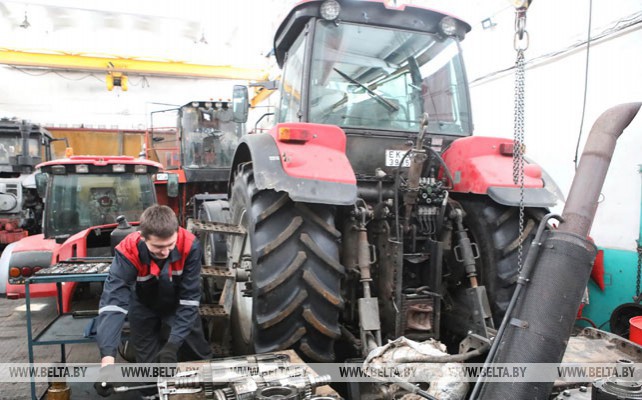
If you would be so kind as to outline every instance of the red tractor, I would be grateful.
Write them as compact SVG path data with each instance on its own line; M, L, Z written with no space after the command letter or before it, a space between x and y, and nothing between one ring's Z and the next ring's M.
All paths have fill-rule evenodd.
M490 346L510 303L520 274L518 266L530 254L528 250L547 208L555 204L557 188L537 164L526 162L522 175L523 191L513 178L514 141L507 139L474 136L468 87L460 45L471 26L446 14L412 6L392 7L381 1L301 1L288 14L275 34L274 47L277 63L283 70L275 125L269 132L242 136L231 166L229 197L209 219L214 222L229 222L247 233L230 235L226 249L210 248L210 260L228 259L224 271L204 267L210 278L227 278L205 286L205 297L218 309L211 313L210 338L234 354L252 354L294 348L307 360L326 362L364 357L373 349L402 336L419 341L438 339L458 361L483 356ZM562 306L571 326L577 312L578 299ZM550 353L564 351L565 343ZM229 327L229 336L219 334ZM236 281L230 290L228 280Z
M247 268L251 281L238 285L232 313L233 347L246 352L266 352L293 345L312 361L336 361L336 343L353 337L364 351L402 334L419 339L437 338L457 344L470 330L484 337L500 321L514 287L517 264L520 189L512 177L513 142L508 139L473 137L467 82L459 43L471 26L446 14L415 7L390 8L381 2L339 2L333 0L300 2L287 16L275 35L276 60L283 70L275 127L268 133L243 136L233 159L228 214L216 218L244 226L249 233L247 240L231 239L228 254L241 253L240 261L232 260L231 268ZM523 244L527 248L538 220L556 200L538 165L528 164L524 178L525 228Z
M117 226L120 215L135 224L145 208L156 203L156 195L152 178L162 166L153 161L125 156L73 156L66 158L42 163L37 166L40 172L36 176L36 183L46 205L43 218L43 233L25 238L16 243L2 259L5 264L0 267L8 269L9 281L7 288L7 298L24 297L24 280L39 270L72 258L103 258L112 256L113 244L110 236ZM31 287L31 297L55 296L55 284L38 284ZM64 308L68 312L76 283L68 283L63 286Z

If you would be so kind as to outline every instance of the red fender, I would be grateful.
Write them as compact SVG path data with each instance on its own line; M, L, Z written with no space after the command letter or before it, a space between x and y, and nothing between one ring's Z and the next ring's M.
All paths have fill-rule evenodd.
M45 239L43 234L40 234L26 237L20 240L14 245L12 253L12 260L15 255L22 253L29 253L52 252L52 257L49 263L53 264L56 256L57 250L60 246L52 239ZM30 284L30 294L31 298L50 297L56 295L56 287L54 283ZM13 284L7 282L6 287L6 297L10 299L17 299L25 297L25 286L23 283ZM11 261L9 261L9 267L14 266ZM42 267L47 267L50 265L38 265ZM36 265L28 265L32 267Z
M282 167L286 174L291 177L356 185L356 178L351 165L345 153L346 147L346 136L343 130L337 126L333 125L306 123L281 123L272 128L269 133L274 138L279 151Z
M113 229L118 224L107 224L86 229L75 234L70 237L62 244L56 243L54 239L45 239L43 234L30 236L18 242L14 247L13 254L21 252L47 251L52 251L51 266L63 260L66 260L72 257L87 257L87 237L92 230L103 228ZM32 298L45 297L55 297L57 292L55 283L38 284L30 285L30 294ZM73 295L78 282L64 282L62 285L62 294L63 312L70 312ZM25 288L24 284L20 284L12 285L7 282L7 297L16 299L25 297Z
M475 136L456 139L442 156L449 168L455 181L453 191L458 192L482 194L486 194L489 187L520 187L514 183L512 174L513 168L512 150L515 142L509 139ZM524 188L543 188L542 168L535 164L524 164Z
M13 253L16 253L30 251L51 251L55 254L56 249L60 247L53 239L45 239L43 234L39 234L37 235L33 235L20 240L15 244L13 249Z

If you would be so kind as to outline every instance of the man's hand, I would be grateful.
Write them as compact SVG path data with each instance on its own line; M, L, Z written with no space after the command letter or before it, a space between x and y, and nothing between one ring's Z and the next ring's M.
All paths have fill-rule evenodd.
M114 393L114 384L113 380L115 368L114 364L108 364L100 368L98 379L94 384L94 387L96 391L100 396L105 397L109 396Z
M180 346L178 344L167 342L164 346L160 351L158 355L159 363L176 364L178 356L177 355Z

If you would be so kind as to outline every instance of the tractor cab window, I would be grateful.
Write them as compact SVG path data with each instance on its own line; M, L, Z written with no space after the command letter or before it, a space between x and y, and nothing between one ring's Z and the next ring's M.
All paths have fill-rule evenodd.
M303 71L306 34L302 34L294 43L288 53L287 57L286 66L283 72L283 77L280 88L281 98L278 114L278 122L299 122L300 118L301 104L301 94L303 78Z
M179 115L179 125L181 129L181 137L183 149L184 167L193 169L208 168L227 168L231 166L233 156L241 134L240 124L233 122L233 110L228 107L228 103L215 102L211 103L208 102L197 106L184 106Z
M431 133L458 135L471 135L471 125L467 87L458 41L430 34L350 24L318 20L316 27L312 58L309 113L310 122L333 124L344 127L374 130L417 131L424 111L429 114L429 129Z
M27 146L23 154L23 147L24 143L21 137L18 136L14 137L8 137L0 137L0 164L16 164L20 162L17 159L18 156L26 156L35 157L37 162L42 161L41 154L40 141L36 138L30 138L26 140Z
M109 174L94 174L52 175L51 186L46 200L47 206L47 214L45 220L45 237L52 237L69 234L74 234L84 229L94 226L115 223L118 216L123 215L130 221L138 221L143 210L154 203L154 190L152 181L148 175L126 173L117 175Z

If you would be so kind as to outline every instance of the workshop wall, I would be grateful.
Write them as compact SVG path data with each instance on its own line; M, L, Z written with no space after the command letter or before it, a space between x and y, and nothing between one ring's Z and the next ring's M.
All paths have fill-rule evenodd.
M76 128L46 127L55 138L66 139L68 144L72 148L75 155L125 155L138 157L143 148L145 137L145 131L139 130L119 130ZM57 156L61 156L65 154L67 144L63 141L55 141L53 145L54 152ZM91 140L86 139L91 136Z
M564 193L568 194L574 175L574 157L581 125L580 154L593 123L606 109L621 103L642 101L642 80L639 75L642 62L642 0L626 0L614 2L606 0L593 0L591 37L596 38L590 45L587 83L585 89L586 46L581 43L587 39L590 1L579 2L535 1L528 12L527 29L530 35L530 47L526 50L525 129L527 155L542 165L554 178ZM514 64L516 53L513 47L514 11L510 6L490 15L479 15L479 20L470 22L474 29L463 43L468 75L471 85L473 117L476 135L512 137L513 123ZM641 177L637 169L642 160L642 112L619 139L607 176L591 235L599 246L630 250L634 250L639 231ZM482 29L481 20L489 17L495 25L489 29ZM586 108L582 127L582 107L586 88Z

